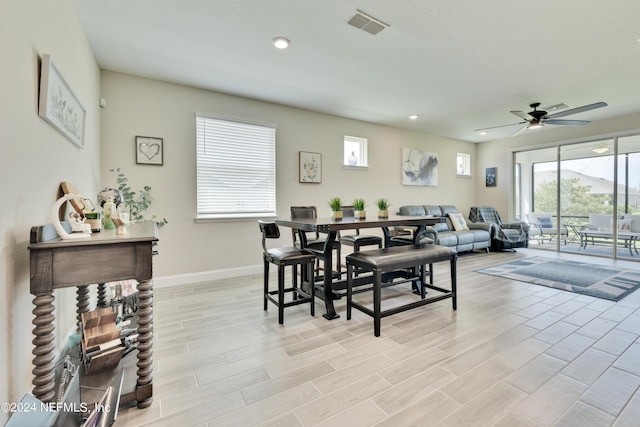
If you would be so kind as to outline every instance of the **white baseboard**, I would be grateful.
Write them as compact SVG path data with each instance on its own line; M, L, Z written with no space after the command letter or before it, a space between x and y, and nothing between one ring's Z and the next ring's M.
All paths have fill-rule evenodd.
M153 277L154 288L158 288L196 283L217 280L232 278L263 273L263 264L257 265L219 270L215 270L169 276L157 277Z

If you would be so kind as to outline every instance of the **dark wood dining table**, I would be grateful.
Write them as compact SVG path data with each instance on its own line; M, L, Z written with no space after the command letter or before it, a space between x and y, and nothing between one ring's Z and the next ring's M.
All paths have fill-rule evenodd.
M280 226L287 227L297 230L303 249L307 243L306 232L319 232L327 235L322 255L324 259L325 273L319 278L320 282L316 284L316 295L325 301L326 313L322 315L329 320L341 317L335 312L334 300L342 298L338 291L346 289L346 279L331 271L333 264L333 246L338 236L338 231L372 228L381 228L384 235L384 247L394 246L392 228L398 227L407 228L413 228L413 243L419 243L420 238L426 226L442 222L445 218L429 216L408 216L392 215L386 218L380 218L372 216L364 219L359 219L348 217L338 220L328 217L292 219L277 219L276 223Z

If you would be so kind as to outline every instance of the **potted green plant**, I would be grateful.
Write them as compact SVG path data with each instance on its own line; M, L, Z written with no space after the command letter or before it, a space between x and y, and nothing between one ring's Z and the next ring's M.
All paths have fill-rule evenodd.
M341 199L338 197L334 197L328 201L328 204L331 210L331 217L336 220L340 220L343 216L341 211L342 205Z
M354 215L356 219L365 219L366 217L365 204L366 206L366 204L364 200L365 199L357 198L353 200Z
M118 174L116 178L117 188L122 195L122 201L124 206L128 209L129 217L132 222L143 221L145 220L144 213L151 205L154 199L151 195L151 187L145 186L137 192L133 191L129 185L127 176L118 168L109 170ZM157 219L155 215L153 215L150 220L156 222L158 229L168 223L167 218Z
M388 218L389 215L388 210L390 204L387 198L381 198L377 200L376 204L378 208L378 217L381 218Z

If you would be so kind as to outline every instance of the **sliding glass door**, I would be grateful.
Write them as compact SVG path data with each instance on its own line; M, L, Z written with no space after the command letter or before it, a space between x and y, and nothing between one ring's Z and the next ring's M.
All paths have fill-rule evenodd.
M615 234L613 233L615 200L614 183L615 169L614 140L608 139L576 144L560 146L560 209L565 243L561 240L558 246L561 251L580 252L609 257L613 256Z
M640 260L640 245L635 241L640 240L640 135L636 135L563 145L541 149L524 151L515 153L516 186L515 190L516 210L519 217L530 224L530 247L542 249L627 259Z

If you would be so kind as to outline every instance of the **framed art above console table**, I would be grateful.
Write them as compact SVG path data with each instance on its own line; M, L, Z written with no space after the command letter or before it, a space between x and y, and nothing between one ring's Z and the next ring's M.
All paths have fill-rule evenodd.
M57 130L79 148L84 148L84 132L86 111L63 77L60 72L54 64L48 54L43 54L42 59L38 114L42 118Z
M136 164L163 165L163 138L141 136L135 136Z

